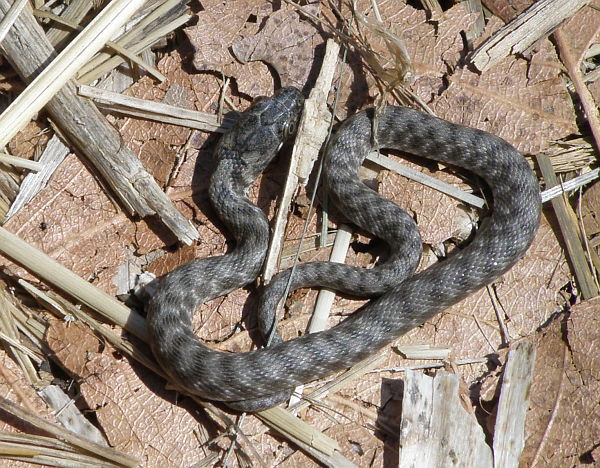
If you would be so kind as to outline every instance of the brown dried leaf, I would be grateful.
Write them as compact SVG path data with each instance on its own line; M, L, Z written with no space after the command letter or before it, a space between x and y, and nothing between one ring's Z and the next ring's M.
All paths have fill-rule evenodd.
M392 200L415 217L423 243L436 246L445 241L452 239L463 226L467 213L461 208L455 200L438 191L411 180L406 179L394 172L387 171L383 172L383 181L380 191L382 196ZM438 178L443 181L460 187L464 187L459 178L446 172L429 170L420 166L402 162L411 168L421 171L427 175Z
M270 3L263 0L234 0L225 2L221 0L213 0L206 2L202 2L203 10L197 14L198 21L197 25L185 28L184 31L195 50L194 52L193 65L199 70L209 70L218 69L233 62L234 58L229 51L230 46L241 37L248 35L255 34L264 18L271 12ZM251 15L257 18L253 21L248 21Z
M560 65L549 41L544 39L538 51L531 56L536 68L529 66L526 60L509 56L483 74L478 74L465 69L460 70L450 77L450 86L432 102L432 108L439 117L461 124L482 129L506 139L522 152L533 153L546 148L552 140L557 140L577 132L572 102L560 72Z
M44 147L50 138L51 134L45 130L48 130L42 123L36 120L33 120L26 125L8 144L9 151L12 155L29 159L36 155L35 151Z
M189 139L192 131L184 127L149 121L144 119L127 118L120 121L119 128L124 140L158 181L163 185L167 182L177 157L177 152ZM195 92L194 86L198 81L182 70L181 61L179 55L172 55L164 58L159 65L159 70L167 76L166 80L157 87L150 78L144 77L127 90L126 94L137 98L160 102L171 105L194 110ZM214 92L219 92L217 87Z
M194 432L198 424L196 410L179 406L172 401L173 394L164 391L164 382L145 369L137 365L133 366L109 345L100 341L87 326L77 322L69 325L57 320L51 320L47 335L48 344L57 358L69 373L80 382L80 391L89 408L94 410L111 446L142 459L146 467L185 466L202 459L201 444Z
M198 24L185 29L186 34L194 47L193 64L198 70L214 70L236 79L238 92L251 96L266 95L271 93L273 88L273 79L267 66L259 62L254 62L247 64L240 64L230 52L231 45L237 41L247 37L251 37L257 33L260 26L272 12L273 5L269 2L258 0L235 0L227 2L215 1L203 3L204 10L198 13Z
M119 215L118 211L101 189L94 177L75 156L69 155L59 167L49 182L48 186L24 209L6 223L5 227L83 277L95 281L109 292L112 286L106 270L117 265L124 260L124 247L129 244L128 236L132 237L136 227L123 215Z
M411 86L414 93L425 102L430 102L439 89L443 88L445 75L457 66L464 46L461 33L471 27L477 17L466 12L464 5L456 5L429 21L425 11L400 2L385 1L377 3L385 28L400 39L408 51L415 74L415 79ZM361 26L361 31L365 36L369 50L376 54L381 65L389 71L393 66L394 61L382 36ZM365 0L358 3L357 10L363 14L367 20L377 25L369 1ZM349 78L356 83L364 80L364 65L361 61L353 63L354 75ZM347 100L346 93L353 88L350 81L341 91L342 102ZM373 80L370 75L365 78L371 84L363 90L372 89Z
M527 415L526 426L527 439L521 466L529 466L541 443L542 445L537 466L592 466L599 462L597 446L600 429L600 407L597 402L600 391L600 355L595 345L600 339L600 324L597 312L600 305L600 298L574 306L566 322L560 316L539 334L535 374L530 393L530 410Z
M593 43L598 42L598 35L600 31L600 0L592 0L590 4L582 8L570 19L566 23L561 29L568 43L570 51L576 60L581 61L585 53Z
M2 370L2 374L0 374L0 394L4 397L34 412L39 416L51 420L56 423L52 415L52 411L48 408L46 404L37 394L23 374L22 370L8 355L3 349L0 349L0 366ZM17 418L11 416L2 410L2 416L0 419L0 430L9 432L20 431L34 433L31 426Z
M244 63L260 60L270 64L277 72L283 86L293 85L300 88L304 87L323 40L313 25L301 19L299 15L294 9L289 8L277 11L269 16L264 26L258 34L241 40L232 45L232 50L238 60ZM311 13L318 11L318 7L311 8Z
M532 0L486 0L485 4L487 8L506 23L512 20L535 2Z

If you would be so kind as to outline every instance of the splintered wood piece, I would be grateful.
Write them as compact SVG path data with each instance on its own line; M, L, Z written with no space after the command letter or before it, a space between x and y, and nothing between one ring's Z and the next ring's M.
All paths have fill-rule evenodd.
M478 47L471 56L470 61L479 71L485 71L509 55L523 53L535 43L548 35L565 20L573 15L581 8L588 4L592 0L539 0L512 21L500 29Z
M485 440L485 436L474 415L467 412L461 403L458 392L459 386L459 376L442 371L438 372L433 378L417 371L407 370L404 380L404 392L402 408L402 419L399 442L400 451L398 468L406 468L418 466L429 467L442 467L459 466L467 468L493 468L492 452Z
M515 349L509 351L505 370L503 376L495 426L493 447L494 453L494 468L517 468L524 445L525 439L524 431L526 414L528 409L528 401L535 362L535 347L532 343L524 341L518 344Z
M272 239L265 263L263 275L266 281L270 280L277 270L277 265L283 243L283 238L292 199L298 184L306 184L310 173L327 135L332 114L327 110L327 96L331 87L340 49L339 45L334 41L330 39L327 43L326 51L321 70L316 83L305 103L304 110L299 125L298 133L292 154L290 165L283 194L281 198L274 224Z

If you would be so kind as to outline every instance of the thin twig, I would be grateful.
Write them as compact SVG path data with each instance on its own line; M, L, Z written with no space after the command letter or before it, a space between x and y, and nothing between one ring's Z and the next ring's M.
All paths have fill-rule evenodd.
M580 63L573 55L561 27L557 30L554 33L560 56L567 70L568 74L574 85L577 93L585 110L589 125L596 144L596 149L600 151L600 117L597 103L595 103L593 96L585 84L579 67Z

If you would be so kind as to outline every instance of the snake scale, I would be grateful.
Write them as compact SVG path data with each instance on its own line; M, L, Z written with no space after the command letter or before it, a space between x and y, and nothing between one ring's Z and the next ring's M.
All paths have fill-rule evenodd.
M375 297L368 304L333 328L284 342L277 335L269 347L243 353L227 353L210 350L193 334L192 317L199 304L253 282L260 272L268 245L269 227L264 213L246 198L247 189L275 155L282 143L296 128L303 103L301 93L294 88L282 88L274 97L261 99L253 104L221 139L215 151L216 167L211 177L209 195L217 213L236 240L236 247L225 255L195 260L176 269L162 278L147 307L152 349L163 369L181 386L205 399L222 401L239 410L256 411L278 404L297 385L321 378L353 365L500 276L522 257L533 240L540 220L541 204L538 183L525 159L507 141L482 131L454 124L408 108L390 106L377 111L368 108L345 120L332 138L324 157L324 183L338 209L351 221L385 240L391 248L388 260L365 275L340 264L321 262L299 266L291 281L291 287L324 286L350 293ZM493 200L491 216L485 217L471 243L443 261L409 277L420 257L420 241L413 222L404 211L358 182L358 167L373 148L396 149L467 169L482 178L490 188ZM290 272L281 272L264 291L259 308L259 329L267 335L273 327L275 306L283 295Z

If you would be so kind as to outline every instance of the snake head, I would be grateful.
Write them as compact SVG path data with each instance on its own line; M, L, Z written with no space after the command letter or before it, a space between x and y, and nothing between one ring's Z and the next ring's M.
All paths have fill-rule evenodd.
M280 89L271 97L262 97L255 100L252 104L223 136L220 141L215 154L218 161L225 163L225 159L237 162L238 174L242 186L247 186L261 173L278 152L284 142L296 133L297 128L304 102L304 98L299 90L293 87L285 87Z

